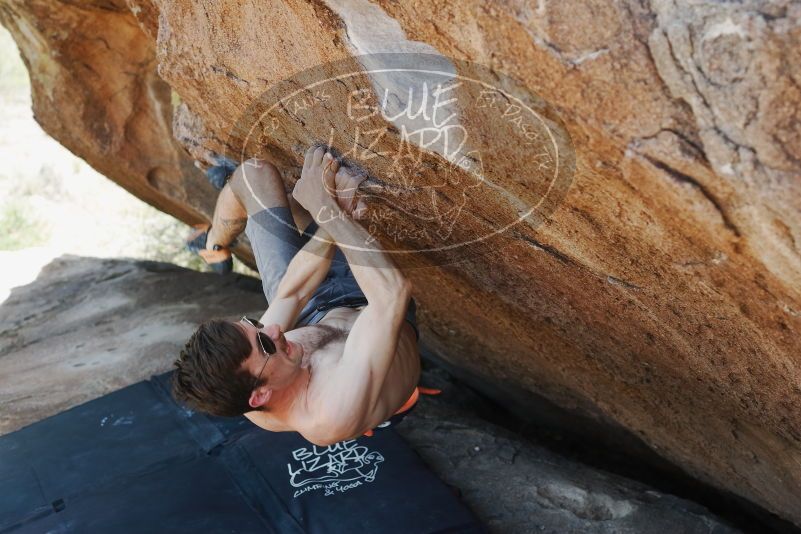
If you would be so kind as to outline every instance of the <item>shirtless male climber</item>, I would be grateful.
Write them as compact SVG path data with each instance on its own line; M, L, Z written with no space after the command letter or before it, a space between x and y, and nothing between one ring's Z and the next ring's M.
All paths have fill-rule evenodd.
M270 431L297 431L313 444L326 445L368 434L387 420L400 418L417 400L420 363L411 284L356 220L364 208L355 191L362 177L353 174L322 147L312 147L306 153L301 177L289 199L276 167L264 161L252 159L237 167L219 195L211 227L205 235L204 259L211 263L227 260L227 247L244 228L250 240L269 306L260 319L243 318L234 322L212 320L202 324L190 338L175 365L173 388L176 398L201 411L224 416L244 415L255 424Z

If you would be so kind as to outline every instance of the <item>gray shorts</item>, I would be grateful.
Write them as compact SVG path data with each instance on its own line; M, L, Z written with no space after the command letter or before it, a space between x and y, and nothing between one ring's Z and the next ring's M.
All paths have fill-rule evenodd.
M276 207L264 210L248 217L246 234L251 244L268 303L274 300L277 288L293 257L305 244L317 230L317 224L312 222L301 235L288 207ZM340 307L359 307L367 304L367 300L355 279L344 255L337 247L330 270L300 314L296 326L304 326L317 323L332 309ZM419 334L416 323L416 302L411 298L406 314L406 320L410 323L419 339Z

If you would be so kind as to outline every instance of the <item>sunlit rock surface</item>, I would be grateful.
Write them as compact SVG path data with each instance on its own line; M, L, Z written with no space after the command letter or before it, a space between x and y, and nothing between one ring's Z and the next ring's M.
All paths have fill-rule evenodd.
M703 481L729 490L801 525L801 123L801 64L799 56L801 6L787 1L695 4L653 2L401 2L354 0L256 2L161 0L95 1L1 0L0 17L13 34L31 71L36 118L55 138L136 195L190 223L210 214L215 195L191 160L209 161L212 152L263 156L276 164L286 176L288 189L299 172L302 149L315 140L353 140L354 124L341 119L346 100L336 96L314 113L280 115L265 136L251 145L238 126L262 94L298 72L358 55L400 51L443 55L457 72L471 61L504 75L522 99L547 105L538 109L560 133L553 145L575 155L568 190L554 205L521 221L500 240L474 246L462 258L426 253L399 261L412 269L424 343L454 365L482 377L487 385L533 391L567 409L631 431L658 453ZM459 196L472 174L454 167L467 152L446 157L435 143L423 152L417 179L429 185L451 170L441 201L469 215L448 230L462 240L512 220L535 188L520 186L519 175L537 166L536 154L505 132L506 125L464 107L468 93L456 92L460 124L471 140L498 150L481 152L484 188ZM392 227L404 228L400 245L413 248L439 236L421 197L411 197L390 211ZM401 182L382 159L353 157L375 179L377 206ZM398 138L400 127L378 116L365 122L388 135L371 148L379 152ZM376 75L344 84L343 93L390 83ZM180 152L174 136L192 156Z

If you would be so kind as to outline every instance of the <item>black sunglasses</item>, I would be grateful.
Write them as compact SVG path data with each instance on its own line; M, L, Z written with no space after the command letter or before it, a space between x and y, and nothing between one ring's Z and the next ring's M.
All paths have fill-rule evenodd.
M257 339L262 350L266 358L265 363L253 383L252 389L254 390L268 362L271 355L275 354L276 348L271 338L261 331L265 326L259 321L255 319L243 316L240 320L252 326L258 330L257 335Z

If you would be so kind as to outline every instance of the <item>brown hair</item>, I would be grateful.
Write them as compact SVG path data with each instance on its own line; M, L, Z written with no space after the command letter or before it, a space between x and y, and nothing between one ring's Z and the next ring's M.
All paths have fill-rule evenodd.
M190 338L174 364L175 368L172 378L173 397L194 409L214 415L231 417L240 415L252 410L249 401L255 377L242 368L242 364L252 350L251 343L245 334L231 322L219 320L210 320L200 325L197 330Z

